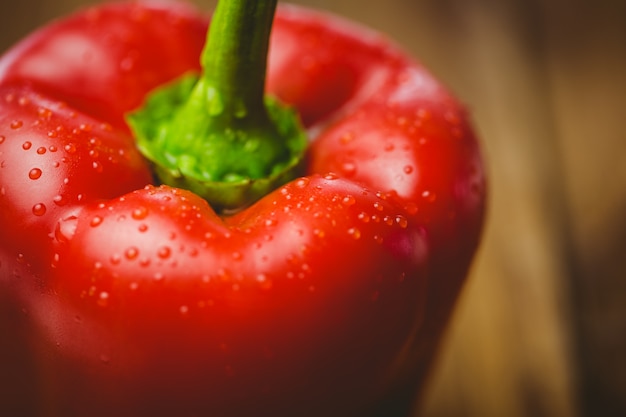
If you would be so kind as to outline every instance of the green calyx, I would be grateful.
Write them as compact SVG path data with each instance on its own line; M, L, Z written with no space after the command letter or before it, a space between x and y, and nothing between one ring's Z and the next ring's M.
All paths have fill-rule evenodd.
M143 107L126 118L136 137L138 147L145 157L153 163L155 173L162 183L191 190L206 199L218 210L235 210L246 206L298 175L307 144L307 137L294 110L283 105L273 98L264 96L265 69L271 24L277 0L220 0L213 18L202 58L203 72L200 76L189 74L156 90L148 96Z
M203 197L219 210L232 210L247 206L272 190L296 177L307 145L307 138L294 111L270 97L266 97L264 104L270 122L265 126L247 125L246 118L241 119L241 126L224 124L221 117L211 115L211 108L206 108L202 100L203 92L209 88L196 75L187 75L168 86L162 87L151 94L142 108L128 116L127 120L135 134L138 148L153 165L156 175L162 183L190 190Z

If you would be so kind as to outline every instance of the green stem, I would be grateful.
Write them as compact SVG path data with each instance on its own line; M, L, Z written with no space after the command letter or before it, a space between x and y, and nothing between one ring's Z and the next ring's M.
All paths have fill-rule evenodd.
M142 108L128 117L128 121L136 136L139 149L153 164L157 176L163 183L189 189L201 195L217 208L234 209L248 205L295 176L307 144L306 136L296 113L264 94L267 58L271 28L277 0L220 0L212 20L201 60L203 71L200 77L194 76L184 78L151 94Z
M264 93L267 55L271 28L277 0L222 0L218 4L214 14L201 60L204 70L203 78L214 91L212 97L220 97L217 110L222 112L217 116L227 127L240 121L251 119L258 124L270 125L264 103Z

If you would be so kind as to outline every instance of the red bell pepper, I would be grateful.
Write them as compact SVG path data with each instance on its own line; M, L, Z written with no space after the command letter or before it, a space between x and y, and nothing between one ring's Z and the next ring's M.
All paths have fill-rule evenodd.
M149 92L191 71L197 73L209 19L186 5L142 2L95 6L42 28L8 51L0 60L0 328L0 415L101 416L406 416L423 382L479 241L485 201L485 184L479 148L465 110L456 99L419 64L382 36L339 18L294 6L279 6L272 27L265 90L297 110L310 139L303 161L296 157L290 175L247 200L247 190L220 201L220 179L180 180L184 168L165 168L165 176L155 180L154 168L170 157L156 156L149 138L135 138L124 117L144 103ZM151 121L170 116L170 107L150 119L140 118L138 136L160 134ZM264 67L255 63L252 86L263 87ZM218 183L216 203L202 193L207 183ZM175 136L192 124L185 122L169 132ZM192 152L177 160L180 164L198 156ZM246 183L262 182L237 174ZM235 158L215 152L218 160Z

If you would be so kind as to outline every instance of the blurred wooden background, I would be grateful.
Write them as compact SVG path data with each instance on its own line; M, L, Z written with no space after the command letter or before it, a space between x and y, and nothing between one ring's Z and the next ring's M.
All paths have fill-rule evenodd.
M455 91L470 108L483 141L490 177L490 212L484 241L431 381L421 415L428 417L626 416L626 2L618 0L386 0L377 2L353 0L293 0L298 3L332 11L364 23L387 34L420 59ZM0 5L0 51L44 22L95 1L83 0L3 0ZM206 10L212 10L215 0L195 0Z

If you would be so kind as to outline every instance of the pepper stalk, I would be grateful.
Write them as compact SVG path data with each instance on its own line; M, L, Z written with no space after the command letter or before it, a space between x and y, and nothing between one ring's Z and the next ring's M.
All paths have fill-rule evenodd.
M162 183L191 190L206 199L216 210L236 210L249 205L274 189L294 178L302 161L307 143L306 135L296 112L272 97L265 95L265 83L270 34L277 0L219 0L207 34L207 39L201 58L202 74L188 74L168 85L158 88L148 96L143 107L127 116L127 120L137 139L137 145L146 158L152 162L156 176Z

